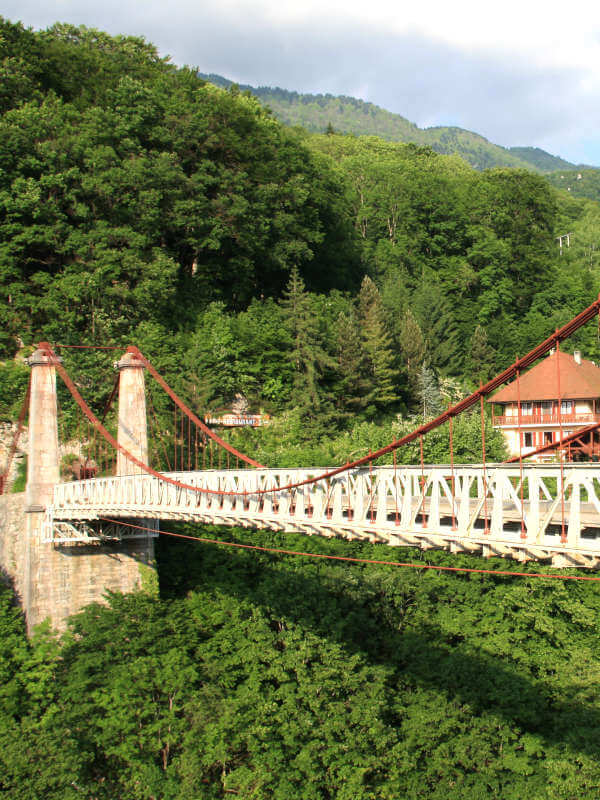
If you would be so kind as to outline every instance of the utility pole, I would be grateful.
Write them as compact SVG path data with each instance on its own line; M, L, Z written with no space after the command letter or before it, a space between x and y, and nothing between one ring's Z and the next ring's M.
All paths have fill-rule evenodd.
M560 253L561 257L563 253L563 240L566 240L566 246L570 248L570 237L572 234L572 232L568 232L570 233L563 234L554 238L559 242Z

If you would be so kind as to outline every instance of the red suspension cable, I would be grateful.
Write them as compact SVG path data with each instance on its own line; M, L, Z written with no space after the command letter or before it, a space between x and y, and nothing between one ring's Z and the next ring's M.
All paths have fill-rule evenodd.
M375 452L309 479L272 490L261 490L261 492L272 491L279 491L284 488L295 488L329 478L346 471L368 464L370 460L388 454L445 423L452 417L472 407L480 398L488 395L516 374L517 365L513 364L485 384L477 391L457 403L442 414ZM600 298L599 298L519 360L518 368L522 369L527 368L554 347L600 313ZM259 463L236 450L225 442L196 417L187 406L183 403L149 362L137 348L131 348L146 367L149 372L173 400L200 428L212 440L253 466L261 468Z
M157 434L167 466L169 471L171 471L171 463L169 459L167 447L166 446L162 434L152 398L152 394L148 390L148 403L154 423Z
M257 468L265 468L260 463L242 453L226 442L209 428L206 424L201 421L178 396L137 348L131 348L130 353L135 350L135 354L142 362L148 371L184 414L209 437L223 449L240 458L247 463Z
M284 486L258 490L252 494L257 495L288 490L317 482L365 465L374 458L378 458L391 452L443 424L455 415L467 409L515 375L517 366L513 364L479 389L450 408L439 416L373 453L316 476ZM519 360L519 368L526 368L560 342L568 337L600 312L600 298ZM261 467L257 462L245 456L225 443L195 416L176 395L137 348L131 348L144 364L150 373L181 409L213 440L254 466ZM183 484L167 478L138 461L115 441L106 430L99 430L112 446L125 452L126 456L148 473L168 482L172 482L196 492L221 495L237 495L239 492L223 492L204 489ZM57 369L63 378L71 383L70 390L85 414L91 413L61 365L57 363ZM95 424L100 424L94 416ZM74 393L78 393L79 401Z
M395 450L393 453L393 464L394 474L393 478L394 484L395 511L395 525L398 526L399 524L398 494L397 471L397 455Z
M425 510L426 481L424 473L424 465L423 442L423 437L421 434L420 439L420 458L421 474L420 479L422 498L421 512L422 526L423 528L427 528L427 516Z
M451 478L452 518L452 529L454 532L457 528L455 509L455 486L454 463L453 438L453 417L449 417L449 435L450 457Z

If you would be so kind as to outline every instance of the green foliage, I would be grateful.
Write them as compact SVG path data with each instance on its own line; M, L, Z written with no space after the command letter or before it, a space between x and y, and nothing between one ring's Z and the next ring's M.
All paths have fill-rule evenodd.
M568 169L574 166L537 148L506 148L493 144L478 134L456 127L443 127L439 126L422 129L401 116L359 99L345 96L303 94L279 88L240 85L240 89L257 97L281 122L291 126L301 126L310 132L324 132L329 135L335 132L357 136L376 136L386 140L427 145L440 154L458 154L478 170L496 167L526 168L544 172L549 172L563 167ZM202 78L218 86L228 88L234 85L228 80L216 74L200 74Z
M495 360L495 352L489 345L486 331L481 325L477 325L471 338L468 356L468 364L469 374L475 382L485 383L491 378L494 370Z
M403 366L404 366L410 389L411 395L415 398L418 394L420 383L420 376L426 353L426 343L419 325L412 311L409 308L401 318L398 334L398 341L401 349Z
M461 415L453 419L453 429L452 433L453 443L454 463L477 464L482 462L481 418L479 413L474 412ZM424 461L429 464L450 463L450 444L449 425L445 424L423 437L423 449ZM507 457L506 447L501 431L492 427L490 417L487 413L484 420L485 430L486 462L503 462ZM420 443L418 439L398 449L398 463L420 463ZM402 421L395 431L397 439L415 429L417 420L408 419Z
M28 643L8 589L0 590L0 665L2 692L0 735L0 791L19 800L32 797L163 798L182 800L236 796L293 800L304 798L509 798L570 799L592 796L598 779L598 593L597 584L395 568L391 566L311 559L162 539L158 550L162 597L111 595L108 606L91 606L75 617L60 644L43 629ZM325 555L397 561L384 546L313 538L310 550ZM405 550L401 560L440 566L480 566L475 557ZM215 529L208 535L243 544L282 545L281 534ZM287 535L284 548L305 551L306 537ZM487 561L488 569L506 569L505 560Z
M48 65L53 91L14 105L2 115L0 158L1 256L4 308L1 325L4 337L20 336L29 342L36 337L126 341L128 332L149 318L164 323L178 306L180 324L192 323L199 307L213 299L242 309L257 295L280 294L292 264L302 265L315 288L329 289L329 260L333 251L343 251L345 217L333 168L307 150L297 137L277 124L254 100L204 85L186 69L176 70L158 59L154 48L137 39L118 37L71 26L57 26L35 38L42 64ZM352 286L354 266L351 259L335 271L335 283Z
M21 410L26 394L29 378L29 368L22 362L18 360L12 360L0 364L0 421L13 421L17 419Z
M396 385L398 376L391 344L391 338L387 327L385 311L379 292L371 279L365 275L358 297L358 318L361 330L367 378L371 384L368 400L378 409L384 409L394 403L397 399Z
M423 361L417 377L418 383L418 394L422 409L423 419L436 417L443 411L442 399L437 379L433 370Z
M27 479L27 457L23 457L17 464L17 469L16 476L11 486L10 493L19 493L25 491Z
M575 170L571 164L563 168L546 176L548 181L555 187L569 193L572 197L592 199L596 201L600 201L600 170L581 167Z
M283 315L283 322L290 344L290 355L293 368L293 379L292 400L300 413L309 418L321 410L321 395L318 390L318 383L325 370L333 365L332 360L322 347L318 334L319 319L316 313L310 296L305 290L305 286L297 268L292 267L290 279L281 304Z
M551 155L537 147L510 147L509 150L512 154L532 165L537 170L548 173L555 170L564 169L568 170L573 169L575 165L559 157Z

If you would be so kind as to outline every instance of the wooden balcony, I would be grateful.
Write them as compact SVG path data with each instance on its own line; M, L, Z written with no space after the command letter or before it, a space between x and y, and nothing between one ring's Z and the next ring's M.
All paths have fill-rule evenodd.
M535 426L582 425L589 425L600 422L600 414L590 413L565 413L561 414L553 413L541 414L543 413L522 414L520 420L520 428L527 428ZM519 417L516 415L505 415L499 416L493 415L493 425L497 427L519 427Z

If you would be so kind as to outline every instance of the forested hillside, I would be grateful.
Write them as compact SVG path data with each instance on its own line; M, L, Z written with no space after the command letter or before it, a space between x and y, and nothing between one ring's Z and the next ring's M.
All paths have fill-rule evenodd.
M255 98L235 88L222 89L164 61L146 41L61 24L40 33L0 19L0 417L15 420L29 375L22 361L40 339L63 344L138 345L198 415L227 408L238 393L274 418L268 427L236 433L237 444L268 465L339 464L373 449L434 414L525 352L597 297L600 286L600 206L594 200L559 191L530 169L473 169L463 159L426 146L285 127ZM588 798L598 790L598 584L410 571L381 565L318 561L203 544L161 541L158 554L161 598L113 596L109 608L91 607L73 621L71 631L59 643L46 631L28 643L9 588L0 592L0 792L12 800L96 798L110 800L193 800L230 797L289 800ZM113 351L62 350L66 365L89 404L101 414L113 385ZM454 435L456 463L474 461L482 447L479 417L457 419ZM324 554L400 560L389 547L310 539L310 549ZM210 530L211 537L306 551L307 539L258 532ZM476 558L403 551L403 560L482 567ZM590 325L569 343L600 361L597 328ZM437 462L447 459L448 439L441 431L425 440L425 459ZM486 421L489 460L504 458L502 438ZM65 392L60 392L65 435L78 436ZM570 231L572 245L561 254L555 236ZM398 457L413 462L419 453L409 446Z
M593 253L599 206L555 192L542 178L523 170L474 171L460 158L439 155L429 148L340 135L311 135L282 126L254 99L234 89L225 91L159 59L153 47L142 41L62 25L37 34L5 21L1 47L6 73L0 143L0 242L3 302L0 312L0 343L5 359L43 337L55 342L137 343L155 358L202 410L223 407L240 391L255 409L311 416L311 435L390 415L429 412L450 398L442 390L450 377L465 389L513 359L588 302L597 293L598 279ZM555 236L569 228L574 245L560 258ZM592 356L595 343L588 331L576 343ZM81 355L81 367L93 383L94 361ZM185 386L176 364L186 363Z
M557 188L570 193L575 197L592 199L596 201L600 201L600 170L580 168L573 170L562 170L549 174L547 177L551 184Z
M507 167L526 168L545 173L560 169L575 169L576 165L569 163L538 148L526 147L514 147L506 148L492 143L479 134L456 127L439 126L422 129L398 114L390 112L372 103L346 96L304 94L279 88L261 86L257 88L243 83L239 88L252 94L273 111L274 115L284 124L301 126L309 131L321 133L332 128L339 133L358 135L373 135L388 140L429 146L440 154L458 154L475 168ZM203 78L218 86L229 88L233 82L221 76L213 74L200 74Z
M519 158L527 162L542 172L549 173L558 170L575 170L577 166L557 156L553 156L537 147L509 147L509 151Z
M13 800L76 800L82 797L103 800L206 800L234 797L259 800L389 800L570 799L595 797L599 773L597 753L600 744L598 584L399 570L395 568L255 553L221 546L167 541L160 546L161 600L138 595L112 597L110 608L91 607L73 620L72 632L59 648L45 632L28 644L7 592L0 588L0 695L0 791ZM390 548L327 541L314 537L310 549L323 554L387 559ZM212 531L208 535L277 547L276 534ZM478 559L435 553L426 555L429 564L481 565ZM306 550L306 537L288 536L286 549ZM402 550L403 559L424 559L422 554ZM506 568L506 562L491 560L485 567Z

